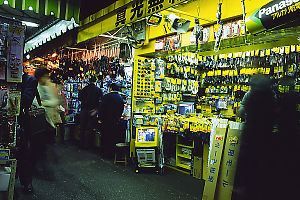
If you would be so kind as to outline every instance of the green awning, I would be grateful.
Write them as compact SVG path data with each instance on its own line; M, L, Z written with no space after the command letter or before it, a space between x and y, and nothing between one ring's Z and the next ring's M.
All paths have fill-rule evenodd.
M47 29L43 31L39 34L25 43L24 52L25 53L27 53L44 44L45 44L53 39L54 39L60 36L68 31L73 29L79 26L75 21L73 17L71 20L67 21L66 20L62 20L58 22L52 26Z
M0 0L0 4L8 4L10 7L15 8L22 10L31 10L36 13L47 15L53 15L58 18L65 20L69 20L73 17L78 24L79 22L80 4L80 0Z

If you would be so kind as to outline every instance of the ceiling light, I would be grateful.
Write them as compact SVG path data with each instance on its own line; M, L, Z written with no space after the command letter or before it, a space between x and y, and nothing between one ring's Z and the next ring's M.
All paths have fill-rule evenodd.
M8 5L9 3L9 1L5 0L3 2L3 4Z
M59 55L55 52L50 56L53 58L54 58Z
M30 7L29 5L28 10L33 11L33 7L31 5Z
M22 24L30 27L39 27L39 24L33 22L23 21L22 20Z

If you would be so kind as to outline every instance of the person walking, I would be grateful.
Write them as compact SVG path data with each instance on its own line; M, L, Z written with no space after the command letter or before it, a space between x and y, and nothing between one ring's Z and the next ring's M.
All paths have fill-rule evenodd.
M96 128L97 124L97 116L99 104L102 100L103 94L101 89L95 85L96 81L96 78L92 75L89 79L89 84L80 91L79 94L78 98L81 102L80 123L80 147L83 148L87 148L91 145L92 141L93 132Z
M113 82L110 86L109 90L110 92L104 96L99 108L99 122L101 125L101 131L103 156L107 158L112 158L114 152L115 144L121 141L118 141L121 136L120 135L121 130L120 129L120 121L122 114L124 110L124 106L125 102L124 101L118 92L120 89L119 85Z
M35 71L35 76L38 81L38 92L40 96L41 104L45 111L45 117L48 124L44 131L39 134L35 134L32 139L32 146L35 164L38 175L50 177L52 173L47 162L47 144L54 144L55 142L56 129L56 125L62 123L57 107L59 105L59 101L57 96L55 92L55 88L49 77L49 71L45 68L40 68Z
M250 81L251 89L250 91L246 93L241 103L239 111L239 115L246 120L243 132L240 152L235 183L236 192L233 193L233 200L241 199L246 200L251 200L255 199L259 200L268 199L272 196L272 178L276 176L271 169L272 158L274 155L273 150L274 146L273 143L274 139L273 130L275 123L275 114L276 100L275 95L272 89L272 81L266 76L258 74L260 75L254 75Z
M27 73L23 73L22 79L21 92L21 96L20 115L18 119L20 127L20 133L18 142L18 146L20 149L17 157L18 159L18 172L20 181L24 188L24 193L32 193L33 191L32 181L33 169L33 160L31 148L31 127L29 111L34 99L38 94L37 87L38 81L35 77L31 76L30 77Z

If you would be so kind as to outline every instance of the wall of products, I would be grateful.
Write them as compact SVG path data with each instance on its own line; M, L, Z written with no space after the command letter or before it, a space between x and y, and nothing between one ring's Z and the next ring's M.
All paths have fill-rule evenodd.
M22 81L22 74L23 68L22 64L23 58L23 51L24 35L25 27L18 22L0 17L0 144L2 149L4 147L15 146L16 144L17 116L21 115L20 114L21 90L20 84Z

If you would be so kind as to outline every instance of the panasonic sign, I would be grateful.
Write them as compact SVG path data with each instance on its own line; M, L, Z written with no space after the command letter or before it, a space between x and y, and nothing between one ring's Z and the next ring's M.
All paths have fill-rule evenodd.
M260 20L264 15L269 15L279 11L290 6L294 3L296 3L300 1L298 0L284 0L286 1L281 1L278 3L276 3L276 4L269 7L260 9L259 12L259 16Z
M300 0L273 0L256 10L247 14L246 18L246 22L247 28L249 32L254 33L262 32L262 31L276 28L280 28L283 24L284 25L292 24L292 22L299 22L300 10Z

